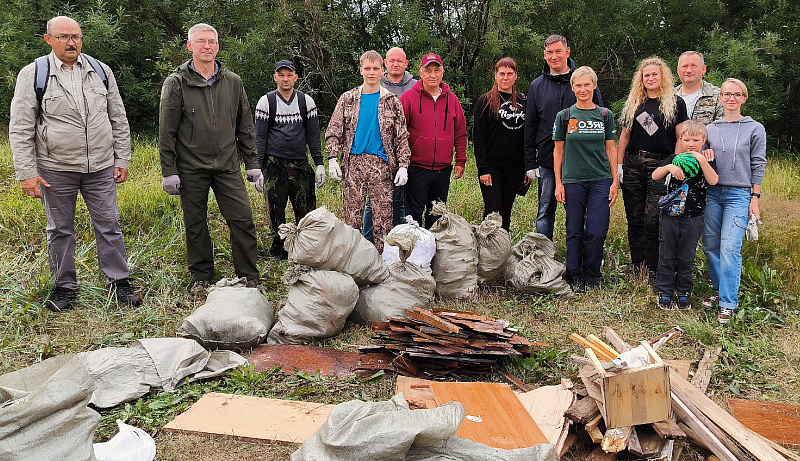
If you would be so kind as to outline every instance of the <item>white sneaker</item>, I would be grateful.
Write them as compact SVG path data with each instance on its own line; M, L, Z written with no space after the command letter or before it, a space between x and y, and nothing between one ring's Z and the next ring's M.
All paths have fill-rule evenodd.
M726 324L730 322L730 319L733 314L733 311L734 310L722 307L719 310L718 316L717 317L717 321L721 324Z

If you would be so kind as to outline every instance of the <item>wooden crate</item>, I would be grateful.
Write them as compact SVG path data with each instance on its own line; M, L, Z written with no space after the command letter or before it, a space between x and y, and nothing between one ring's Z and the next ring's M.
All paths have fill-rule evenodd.
M586 349L586 353L592 361L599 375L597 382L600 386L602 400L599 404L607 429L653 423L672 418L670 390L670 374L668 365L662 360L646 341L640 342L647 350L650 356L650 364L645 366L623 370L616 372L606 371L591 349Z

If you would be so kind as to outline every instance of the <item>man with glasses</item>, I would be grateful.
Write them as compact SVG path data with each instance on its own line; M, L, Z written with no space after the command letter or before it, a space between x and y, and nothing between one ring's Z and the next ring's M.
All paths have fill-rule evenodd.
M256 154L254 124L249 103L240 76L222 67L215 59L219 50L218 33L211 25L200 23L189 28L187 46L193 57L166 78L162 87L160 106L159 135L159 146L163 180L162 188L171 195L179 195L185 223L188 266L193 279L192 292L198 294L208 287L214 277L213 249L208 226L208 192L212 189L221 212L230 230L231 252L236 275L247 280L248 285L255 286L259 279L259 272L256 266L257 242L252 212L241 172L240 161L244 162L248 180L253 181L259 191L263 181Z
M681 84L676 87L676 91L686 104L688 114L690 118L701 122L705 125L722 118L724 114L724 109L719 97L720 89L714 85L702 79L707 70L702 54L695 51L685 51L679 58L677 69Z
M76 241L74 226L77 198L79 191L83 198L94 228L99 264L118 303L135 306L142 303L142 298L133 291L128 279L129 269L118 214L116 186L127 180L130 155L130 131L123 103L112 70L104 64L82 53L83 36L79 24L69 17L59 16L48 21L44 40L53 49L50 54L23 68L19 73L10 112L9 134L16 175L24 194L41 200L47 216L47 235L49 264L55 291L45 305L53 312L62 312L71 308L78 291L75 256Z

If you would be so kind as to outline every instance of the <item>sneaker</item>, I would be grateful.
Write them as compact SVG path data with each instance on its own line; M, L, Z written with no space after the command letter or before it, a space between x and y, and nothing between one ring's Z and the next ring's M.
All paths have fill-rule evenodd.
M586 290L586 284L584 280L582 279L576 279L571 282L570 285L573 292L573 293L577 294L584 293Z
M601 289L601 285L599 279L591 277L585 279L585 289L589 290L596 289Z
M60 313L72 309L72 303L76 298L77 294L77 290L63 287L55 287L50 299L46 301L45 305L51 312Z
M721 324L726 324L730 322L730 319L733 314L733 310L728 308L721 307L719 310L718 316L717 317L717 321Z
M210 281L202 280L195 280L189 290L192 295L196 297L201 295L206 294L210 286Z
M713 294L708 297L702 301L702 305L708 308L714 308L719 303L719 299L720 299L718 294Z
M133 291L128 279L127 278L114 281L111 286L115 293L116 298L119 303L131 306L138 306L142 304L142 297Z
M688 297L686 294L680 294L677 296L676 305L678 310L690 310L692 306Z
M658 304L659 308L666 311L673 310L673 304L670 296L663 293L658 293Z

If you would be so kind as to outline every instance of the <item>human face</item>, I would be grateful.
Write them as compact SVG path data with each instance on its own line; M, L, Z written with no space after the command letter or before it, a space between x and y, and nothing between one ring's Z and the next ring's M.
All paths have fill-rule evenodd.
M681 137L682 151L687 152L701 152L702 147L705 143L707 139L703 136L698 134L686 134Z
M404 51L398 48L392 48L387 54L384 62L389 76L395 79L399 79L403 77L409 62Z
M290 92L294 86L298 78L297 74L293 71L287 68L281 68L274 74L273 79L278 85L279 90L286 92Z
M568 59L570 55L570 48L565 47L563 43L559 41L551 44L546 47L545 46L544 57L550 69L551 74L563 74L569 71Z
M56 18L51 23L51 34L45 34L44 39L51 47L56 57L71 67L77 60L81 52L82 47L82 43L76 43L71 39L66 43L60 42L56 37L60 35L82 35L81 29L77 22L69 18Z
M364 84L368 86L375 86L380 84L380 79L382 75L383 71L382 65L380 61L370 60L369 59L364 61L360 68L360 72L363 78Z
M213 63L219 51L219 45L216 34L212 31L198 31L193 34L192 40L187 42L187 47L192 53L194 61L208 64Z
M688 86L692 86L702 81L702 77L706 72L706 68L700 56L695 54L689 54L680 58L677 69L678 75L682 83Z
M727 111L740 111L741 105L745 103L747 99L741 87L735 83L731 82L725 82L720 91L720 100ZM738 95L742 96L737 97Z
M572 89L578 101L585 103L591 101L593 96L593 92L597 85L592 81L591 76L585 75L574 79L572 85Z
M643 84L647 93L648 97L660 97L662 80L661 68L657 65L648 65L642 69L642 76Z
M505 92L507 93L511 92L517 78L517 75L515 71L509 67L499 67L495 74L495 80L498 86L499 91Z
M443 77L443 68L438 64L432 63L425 67L420 67L420 76L423 82L424 88L429 92L435 92L440 87Z

